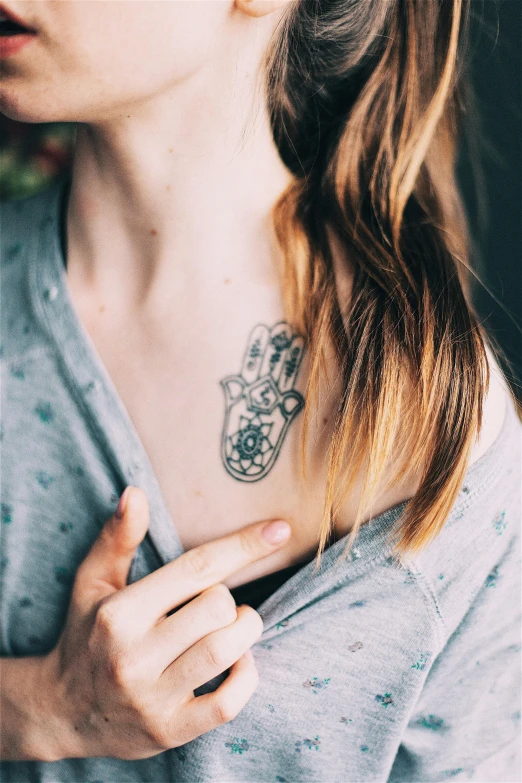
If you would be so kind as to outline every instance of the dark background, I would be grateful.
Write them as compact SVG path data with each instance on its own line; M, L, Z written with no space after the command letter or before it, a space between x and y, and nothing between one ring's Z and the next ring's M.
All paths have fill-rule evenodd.
M458 169L459 181L466 204L474 240L473 267L481 281L475 285L474 299L481 321L504 354L503 366L518 398L522 400L522 49L522 0L471 0L472 15L470 49L471 74L476 100L476 114L470 110L467 130L462 137ZM10 121L0 115L0 198L17 197L37 190L68 165L73 128L62 125L24 125ZM471 160L479 161L477 176L473 175Z
M490 335L496 340L505 355L504 366L518 399L522 400L522 98L522 0L471 0L472 19L471 38L471 71L478 117L470 117L470 125L462 143L459 176L462 191L467 207L475 245L473 265L482 282L475 284L474 301L482 322ZM469 163L477 154L480 160L477 195Z

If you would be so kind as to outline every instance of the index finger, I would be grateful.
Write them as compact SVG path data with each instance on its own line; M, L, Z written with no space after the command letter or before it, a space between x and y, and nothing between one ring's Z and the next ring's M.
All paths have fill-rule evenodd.
M263 558L282 547L289 537L291 530L287 522L282 520L262 522L247 526L236 532L194 548L140 580L124 588L123 592L131 602L133 615L139 618L140 625L152 626L172 609L184 603L211 586L220 582L247 565Z

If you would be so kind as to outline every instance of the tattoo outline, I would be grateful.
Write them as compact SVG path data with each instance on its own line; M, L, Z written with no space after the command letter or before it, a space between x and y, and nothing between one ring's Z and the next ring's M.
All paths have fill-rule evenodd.
M229 375L220 381L225 397L225 417L221 440L221 454L223 465L230 475L240 481L255 482L265 477L270 471L278 457L285 437L290 425L304 406L304 396L294 388L305 351L305 340L301 335L294 333L290 325L283 321L270 328L260 323L251 331L239 374Z

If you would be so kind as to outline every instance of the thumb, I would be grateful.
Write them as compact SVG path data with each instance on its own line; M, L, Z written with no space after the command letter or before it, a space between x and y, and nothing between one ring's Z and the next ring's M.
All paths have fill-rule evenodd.
M291 390L284 393L282 397L282 407L285 418L290 422L294 419L304 406L304 399L302 395L295 390Z
M90 600L101 598L125 587L130 566L137 547L145 536L149 526L149 510L147 496L140 488L128 486L121 496L117 511L105 524L86 557L78 569L75 582L75 593L88 594Z

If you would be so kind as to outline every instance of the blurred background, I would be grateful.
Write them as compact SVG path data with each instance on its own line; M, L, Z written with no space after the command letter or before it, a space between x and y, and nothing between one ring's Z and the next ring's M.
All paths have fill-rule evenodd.
M504 368L518 399L522 401L522 30L522 0L471 0L472 15L470 57L472 83L476 98L476 113L470 112L467 131L462 134L459 157L458 174L469 217L474 242L473 265L479 279L474 289L474 299L481 321L502 352ZM13 122L0 114L0 199L19 198L37 191L66 170L70 163L75 126L60 124L29 125Z

